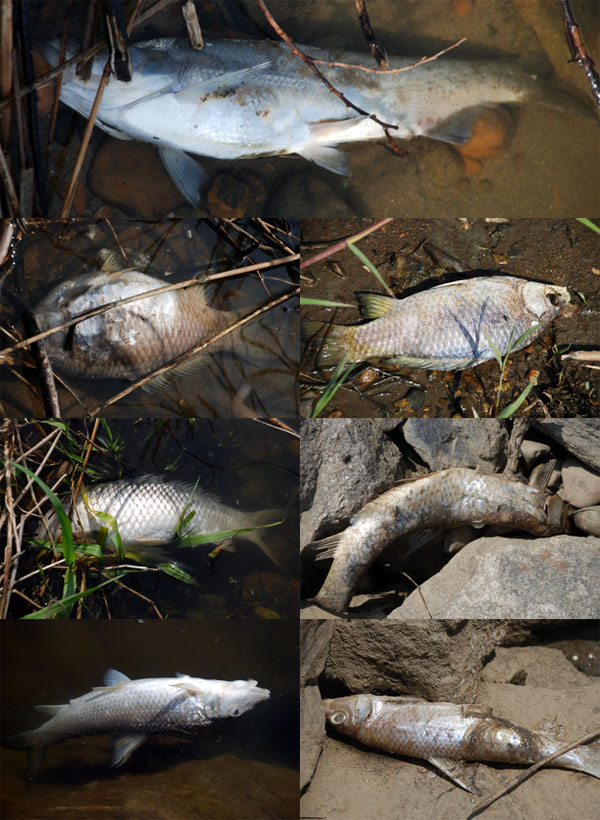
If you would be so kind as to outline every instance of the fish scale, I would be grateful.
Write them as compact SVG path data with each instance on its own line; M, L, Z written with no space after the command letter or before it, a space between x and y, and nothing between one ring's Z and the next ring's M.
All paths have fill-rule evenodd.
M366 694L323 700L327 721L337 731L355 738L365 745L389 752L428 760L468 791L478 792L467 780L458 761L472 760L530 765L559 750L565 744L546 734L527 729L492 714L491 708L475 705L425 701L409 697L390 697ZM548 765L579 771L600 778L600 749L579 746L555 758Z

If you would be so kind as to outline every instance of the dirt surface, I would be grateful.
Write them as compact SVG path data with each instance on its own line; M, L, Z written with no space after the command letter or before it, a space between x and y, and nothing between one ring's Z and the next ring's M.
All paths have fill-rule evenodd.
M433 817L468 817L479 802L499 789L522 771L524 767L486 763L468 763L466 769L484 795L478 798L459 788L424 761L397 756L365 747L328 729L322 738L322 751L314 776L301 801L301 816L356 820L384 817L389 820L428 820ZM548 733L567 743L598 727L600 683L575 669L559 651L539 646L511 646L490 651L489 642L483 641L480 648L488 654L480 668L455 666L456 682L467 677L474 688L475 695L467 701L493 708L494 714L527 728ZM570 815L589 820L596 817L599 782L589 775L571 771L544 768L487 809L484 816L499 820L562 820ZM387 624L389 640L370 641L371 623L355 622L335 627L357 630L357 640L369 648L372 677L369 691L373 693L422 695L422 691L408 688L399 681L393 691L377 678L379 664L392 665L398 642L393 633L405 626ZM447 628L447 642L432 649L421 641L414 642L412 652L415 666L423 654L447 656L462 642L470 642L474 651L473 632L459 628L466 622L439 622ZM343 680L327 676L327 666L319 684L323 697L335 697L358 692ZM356 643L348 640L347 663L351 666ZM428 667L434 681L436 675L434 657ZM404 660L409 661L411 651L404 641ZM484 629L487 622L493 634L494 622L479 621ZM574 634L581 628L572 623L571 628ZM552 630L552 624L545 623L545 631ZM418 621L405 627L416 629ZM497 632L498 643L506 642ZM338 640L338 651L344 651Z
M442 283L477 275L509 275L568 287L572 301L530 346L509 356L500 396L496 396L500 377L500 366L494 359L475 368L453 372L428 371L386 366L376 361L357 365L321 414L370 417L384 416L465 417L494 415L521 394L534 370L539 373L538 382L516 414L536 416L597 416L600 411L600 372L583 365L561 360L561 354L574 350L594 350L600 346L600 276L598 272L598 235L576 220L544 220L512 219L502 223L453 219L437 220L395 220L360 241L357 246L377 268L396 296L401 298ZM302 296L345 303L353 307L303 306L302 317L338 324L354 324L362 321L356 294L360 292L384 293L382 286L348 248L302 271ZM317 219L302 221L303 259L372 224L365 220ZM305 357L303 368L302 415L310 415L333 370L314 370L314 361Z

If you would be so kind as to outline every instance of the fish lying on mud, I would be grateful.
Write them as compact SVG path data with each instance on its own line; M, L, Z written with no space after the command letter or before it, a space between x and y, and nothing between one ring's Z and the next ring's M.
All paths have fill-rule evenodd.
M492 276L467 279L440 285L401 299L383 295L359 294L365 319L373 320L363 324L344 326L307 320L303 321L302 336L319 367L335 366L346 355L349 363L380 359L392 364L415 368L442 370L460 370L476 366L495 357L491 342L503 356L509 349L520 350L530 344L571 300L567 288L508 276ZM531 331L517 346L513 345L526 331Z
M32 779L42 765L47 746L72 737L104 733L119 733L114 744L111 766L118 767L125 763L133 751L152 735L174 731L192 731L208 725L218 719L240 716L271 696L269 690L258 687L255 680L220 681L180 675L172 678L150 678L134 680L115 670L105 672L103 687L95 687L92 691L65 704L36 707L53 716L39 728L6 738L3 743L12 748L29 750L28 778Z
M502 475L488 474L469 468L449 468L402 484L387 491L368 503L352 518L349 526L341 533L314 543L314 547L322 550L322 557L334 556L329 572L314 602L337 613L347 609L359 580L385 548L400 536L419 530L434 528L449 529L466 525L478 527L496 525L519 529L541 537L566 531L568 524L567 507L559 497Z
M490 707L442 702L431 702L409 697L390 697L366 694L323 700L327 722L340 733L351 736L365 745L389 752L427 760L460 786L470 792L481 794L467 779L461 761L479 761L531 765L552 754L567 743L546 734L526 729L493 715ZM550 761L549 766L575 770L600 778L600 749L579 746Z
M335 172L348 173L348 158L334 146L343 143L383 138L383 129L368 116L360 115L335 96L282 41L207 41L201 51L193 51L186 40L162 38L130 46L133 74L131 83L109 79L99 107L96 124L114 137L125 139L137 138L157 146L167 169L176 185L192 204L199 205L198 187L204 182L202 169L183 152L229 160L261 156L297 154ZM515 62L463 61L443 58L397 74L371 73L338 67L318 66L330 82L357 106L396 128L390 134L401 139L423 136L454 143L468 143L481 111L500 104L533 100L549 106L579 111L581 104L519 67ZM103 51L94 58L89 80L78 78L74 64L64 70L59 99L88 118L108 54ZM316 59L370 66L371 56L355 53L332 54L313 47L299 46L305 52ZM58 40L41 45L45 57L53 66L58 63L60 48ZM389 58L391 69L413 65L413 58Z
M144 476L137 479L120 480L94 485L82 490L75 505L68 512L75 535L96 538L103 527L106 531L106 544L115 548L117 535L109 522L98 512L112 517L123 547L146 549L172 543L176 545L196 536L248 529L253 530L243 534L243 538L253 542L270 557L274 563L280 564L264 540L263 533L258 528L281 522L285 517L285 511L277 510L246 511L228 506L214 495L182 482L168 482L157 476ZM56 516L52 514L48 517L49 532L55 537L59 536L60 528ZM40 527L38 534L42 537L46 530Z
M194 285L151 296L108 310L48 336L45 343L49 358L65 375L88 378L122 378L133 380L149 373L176 358L235 322L238 317L238 313L213 309L207 302L205 285ZM170 283L137 271L98 271L77 276L54 287L33 309L40 329L47 330L62 324L83 312L164 287ZM211 350L223 349L224 344L231 345L231 340L211 345Z

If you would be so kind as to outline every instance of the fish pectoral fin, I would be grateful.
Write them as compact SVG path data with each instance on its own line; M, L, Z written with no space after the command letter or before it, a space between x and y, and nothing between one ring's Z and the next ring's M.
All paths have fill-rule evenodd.
M441 771L454 782L462 788L476 795L481 796L481 792L474 784L471 779L467 774L464 764L457 760L441 757L431 757L426 760Z
M163 164L173 183L189 203L196 208L201 206L203 199L202 191L205 187L209 179L209 175L202 165L183 151L158 145L158 151Z
M105 673L103 677L103 682L105 687L110 687L124 684L132 682L130 678L124 674L114 669L108 669Z
M434 139L455 144L464 144L468 142L472 139L475 126L477 122L486 111L496 106L489 106L481 105L468 108L458 112L442 122L434 126L431 130L427 131L425 135Z
M332 146L320 144L311 144L300 148L296 148L295 152L304 158L311 161L327 170L340 175L350 175L349 160L348 155L337 149Z
M59 704L57 705L36 705L35 709L45 714L53 716L59 713L60 711L68 706L68 704Z
M379 294L363 293L358 293L357 296L363 317L367 319L375 319L384 316L400 301L394 297L387 296Z
M473 357L447 357L438 359L430 358L403 356L398 356L391 358L386 358L385 363L391 365L404 366L416 369L437 370L462 370L480 363L478 359Z
M111 762L111 767L115 768L123 765L134 751L148 739L149 734L133 734L131 735L124 735L117 738L114 743L113 748L113 752Z
M174 93L177 98L191 102L198 103L202 102L201 97L206 94L225 89L229 90L242 83L247 79L257 73L262 71L271 65L271 61L267 60L252 66L218 75L202 81L189 84L185 88L177 89L173 86L167 91Z

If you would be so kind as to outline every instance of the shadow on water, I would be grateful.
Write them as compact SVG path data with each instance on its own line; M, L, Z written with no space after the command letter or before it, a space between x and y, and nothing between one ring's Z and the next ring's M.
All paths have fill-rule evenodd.
M76 417L88 414L123 417L158 416L214 417L293 416L297 414L296 386L298 355L296 299L297 264L281 264L262 271L226 278L202 285L210 315L227 326L289 292L291 296L199 354L192 369L178 372L165 384L137 389L112 404L110 399L141 378L133 372L130 380L114 378L86 378L72 375L53 357L52 362L56 374L64 378L66 386L57 385L62 415ZM217 220L186 220L158 222L110 222L104 220L28 223L29 232L20 241L16 256L33 308L56 286L101 268L101 253L110 252L117 268L133 267L167 285L288 256L298 250L298 227L296 223L274 222L272 234L246 219L228 225ZM15 363L0 367L3 416L46 416L31 355L18 350ZM9 273L2 282L1 306L7 330L0 342L5 348L23 333L23 305L16 279ZM141 362L154 337L150 324L141 330L137 347ZM197 331L188 319L189 336L196 336L190 346L213 336L217 330ZM160 338L173 332L173 323L155 329ZM166 351L166 363L180 354L180 350ZM140 311L143 300L120 310ZM128 274L113 274L126 281ZM202 315L192 321L205 322ZM156 363L142 373L156 369ZM90 356L89 369L96 359ZM69 345L69 334L62 345Z
M73 738L50 747L38 778L27 784L25 753L2 748L2 816L6 818L67 818L75 815L98 818L143 818L151 816L179 820L186 818L293 818L298 816L298 673L297 623L291 620L254 625L228 622L194 623L174 620L165 622L120 621L43 623L36 626L21 622L2 622L2 736L38 727L45 720L33 710L38 703L66 703L100 685L106 668L117 668L131 678L172 677L179 671L193 676L228 680L254 678L271 692L270 698L237 719L223 719L191 735L155 735L139 748L122 768L109 769L110 753L108 736Z
M529 102L501 110L491 123L483 118L480 136L465 155L448 143L422 137L397 143L408 156L395 156L382 140L342 146L351 159L351 176L347 179L296 157L270 157L224 161L202 157L202 164L209 177L209 192L201 214L294 216L443 216L449 213L506 213L531 216L598 212L598 193L595 181L598 177L597 130L587 78L579 66L571 62L559 4L525 2L456 4L441 0L416 3L409 0L369 0L372 27L390 56L430 56L466 36L466 42L437 61L448 68L440 80L441 91L452 92L457 83L453 59L522 62L526 71L541 75L554 72L554 82L571 100L589 102L590 117ZM170 181L153 146L136 141L118 142L96 128L88 149L75 206L78 215L95 213L102 206L110 217L188 214L191 210ZM305 0L272 0L268 8L297 43L323 47L337 55L346 48L359 52L365 67L374 66L357 21L355 5L344 0L316 3ZM205 39L274 39L275 34L254 2L203 3L199 13ZM50 215L59 215L83 132L83 118L62 106L54 139L48 150ZM175 4L134 31L133 42L168 36L185 37L185 24ZM64 4L40 3L33 30L33 43L62 35ZM577 2L574 9L593 59L599 62L593 33L598 27L598 4ZM75 4L70 13L70 37L77 43L85 24L85 4ZM47 89L41 108L42 144L50 124L52 97ZM434 121L437 113L432 105L425 114ZM367 75L357 72L357 85Z
M135 572L135 562L127 557L123 560L103 549L103 560L82 554L83 545L76 541L78 590L90 589L125 568L126 574L84 598L72 611L72 616L87 618L269 618L295 617L298 609L297 498L299 465L298 440L295 436L253 420L197 421L160 420L114 420L98 425L83 487L89 488L99 482L161 475L166 482L182 482L207 493L207 504L213 496L232 509L281 511L283 522L260 532L266 546L276 563L252 541L242 535L235 539L232 549L211 554L214 544L177 548L168 544L160 547L161 555L140 556L147 569ZM62 596L64 562L55 567L58 556L31 543L39 518L31 514L32 500L28 493L22 509L13 513L18 533L26 521L16 576L8 616L18 618L32 611L31 600L41 607ZM72 421L63 433L46 422L19 425L19 437L25 450L36 445L49 433L55 432L60 440L39 475L51 486L56 486L58 473L65 470L69 476L56 487L65 504L80 475L73 465L80 464L93 432L94 422ZM172 561L197 583L190 584L157 568ZM35 461L44 457L52 446L50 438L28 459L33 470ZM48 514L51 508L46 498L44 513Z

